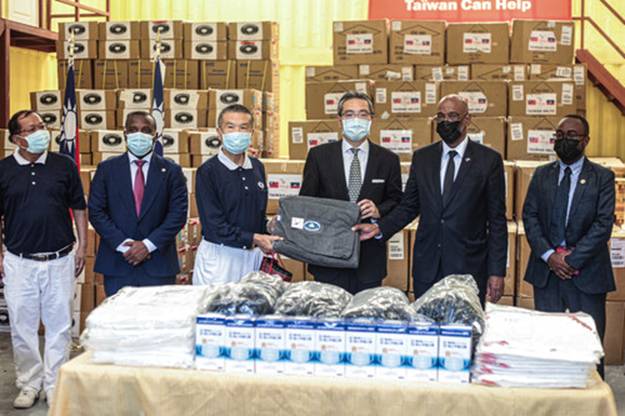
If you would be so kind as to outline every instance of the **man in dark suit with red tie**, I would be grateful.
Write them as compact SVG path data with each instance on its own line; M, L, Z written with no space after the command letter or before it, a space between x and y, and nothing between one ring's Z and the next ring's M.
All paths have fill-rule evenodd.
M145 112L139 111L128 114L124 131L129 151L100 163L91 184L88 204L90 221L101 238L95 265L95 272L103 274L106 295L111 296L124 286L144 286L174 284L179 267L175 241L178 233L183 227L187 217L188 197L185 179L181 167L153 152L156 136L156 123L152 116Z

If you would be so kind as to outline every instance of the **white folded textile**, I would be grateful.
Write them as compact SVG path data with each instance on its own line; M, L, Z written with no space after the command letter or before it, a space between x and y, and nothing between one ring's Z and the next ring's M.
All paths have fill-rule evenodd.
M477 347L472 372L473 382L489 385L513 387L576 388L584 388L589 384L589 376L603 355L603 350L593 318L583 313L547 313L512 307L487 304L485 330Z

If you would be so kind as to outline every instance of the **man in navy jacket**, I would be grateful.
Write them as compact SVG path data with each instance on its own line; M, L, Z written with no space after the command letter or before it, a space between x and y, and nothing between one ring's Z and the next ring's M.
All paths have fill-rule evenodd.
M91 184L88 206L90 221L101 238L95 265L95 272L103 274L106 294L111 296L124 286L144 286L174 284L179 268L175 242L177 234L183 227L187 219L188 197L186 183L180 166L153 152L156 135L156 122L147 112L138 111L128 115L125 126L125 135L129 152L100 163Z

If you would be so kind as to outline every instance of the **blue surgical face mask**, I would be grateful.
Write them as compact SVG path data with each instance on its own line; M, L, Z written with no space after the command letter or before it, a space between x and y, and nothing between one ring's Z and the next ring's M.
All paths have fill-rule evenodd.
M223 146L229 153L237 155L246 152L249 147L251 143L251 133L247 132L232 132L228 133L223 133Z
M364 119L360 118L344 119L343 122L343 134L348 140L356 142L361 140L368 136L370 131L371 124L371 120Z
M126 135L127 139L127 145L128 149L131 153L139 158L143 157L152 151L154 142L153 139L154 139L152 135L140 132L134 132Z
M34 154L40 154L48 150L49 145L50 141L50 132L46 129L38 130L32 133L25 137L25 139L28 143L27 152Z

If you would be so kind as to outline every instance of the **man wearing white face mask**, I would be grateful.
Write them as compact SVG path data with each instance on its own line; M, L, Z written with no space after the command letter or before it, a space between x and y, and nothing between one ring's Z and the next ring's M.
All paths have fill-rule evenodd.
M263 253L271 253L273 243L278 237L267 235L267 225L266 210L268 194L264 167L260 161L245 154L251 142L254 125L253 114L243 105L231 105L222 110L218 118L218 133L222 139L223 146L219 154L206 161L197 171L196 180L196 196L203 237L196 256L193 279L195 285L218 284L238 281L247 273L258 270L262 261Z
M400 165L398 156L368 140L373 114L373 104L367 95L355 92L347 92L338 102L338 118L343 131L343 140L333 143L328 143L311 149L306 160L303 183L299 195L352 201L360 206L362 220L367 223L375 222L398 204L402 196ZM366 289L379 286L387 273L386 243L376 239L361 243L359 267L355 269L345 269L322 267L310 265L309 270L316 280L337 285L353 293Z
M0 244L6 245L6 253L0 255L0 273L5 285L5 296L8 309L17 377L16 384L21 391L14 403L15 408L28 408L34 405L43 386L48 402L52 400L58 369L69 357L75 277L83 270L86 251L87 217L83 190L76 164L69 157L48 151L50 136L41 118L35 111L18 111L9 121L10 140L18 146L15 153L0 162L0 214L4 221L4 230L0 229ZM43 361L40 354L38 330L41 319L46 327ZM79 246L73 250L75 241L70 208L78 231Z
M111 296L124 286L146 286L174 284L179 267L175 241L178 233L183 227L187 218L188 196L184 175L180 166L153 152L156 132L156 122L147 112L137 111L129 114L126 119L125 130L128 152L101 162L92 181L89 199L89 219L101 238L96 259L94 270L104 275L104 285L107 296Z

